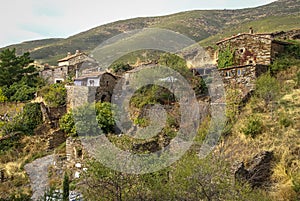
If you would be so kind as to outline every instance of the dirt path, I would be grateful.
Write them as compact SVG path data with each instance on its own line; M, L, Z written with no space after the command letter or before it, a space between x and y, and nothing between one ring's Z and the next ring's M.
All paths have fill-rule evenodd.
M33 200L37 200L42 196L44 195L45 188L46 190L48 186L48 168L54 161L54 155L50 155L36 160L29 164L25 165L25 170L29 176L30 177L32 192L33 192L32 199Z

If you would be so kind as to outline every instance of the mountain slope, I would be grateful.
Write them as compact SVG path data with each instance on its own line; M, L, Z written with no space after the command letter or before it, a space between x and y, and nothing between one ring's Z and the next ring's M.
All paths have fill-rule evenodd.
M260 22L263 24L268 24L268 19L281 19L283 16L286 22L293 22L286 25L284 29L299 27L299 20L298 20L300 13L300 0L280 0L273 3L255 8L242 9L238 10L201 10L184 12L160 17L138 18L120 21L100 26L78 34L65 39L55 39L43 40L39 42L33 41L10 46L8 48L16 48L18 53L20 54L26 51L32 52L31 53L32 58L46 62L46 61L55 64L57 58L63 57L68 52L73 52L77 49L88 52L92 50L104 41L118 34L136 29L149 28L163 28L173 30L189 37L196 41L200 41L216 34L221 33L223 29L228 29L239 30L247 31L246 25L250 24L254 27L256 27L250 23ZM274 23L269 25L264 31L271 31L278 27L276 23ZM290 18L297 18L294 20L290 20Z

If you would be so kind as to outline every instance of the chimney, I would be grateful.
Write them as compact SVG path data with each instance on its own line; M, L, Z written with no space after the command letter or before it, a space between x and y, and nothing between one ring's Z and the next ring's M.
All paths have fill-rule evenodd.
M78 55L80 53L79 49L78 51L77 49L75 54Z
M250 27L249 30L249 34L254 34L254 31L252 27Z
M68 51L67 56L71 56L71 52L69 52Z

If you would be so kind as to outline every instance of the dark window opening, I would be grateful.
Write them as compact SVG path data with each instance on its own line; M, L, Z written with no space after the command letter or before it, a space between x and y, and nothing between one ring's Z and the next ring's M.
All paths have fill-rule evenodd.
M77 156L78 158L82 157L82 153L83 155L82 150L83 149L78 149L77 152Z
M106 99L106 95L102 95L101 98L101 102L104 102Z

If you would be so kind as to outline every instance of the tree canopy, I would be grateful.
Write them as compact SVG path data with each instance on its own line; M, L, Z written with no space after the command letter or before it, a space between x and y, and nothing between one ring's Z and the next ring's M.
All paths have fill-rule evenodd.
M29 65L34 61L30 58L30 54L28 52L23 54L24 55L18 56L16 55L16 51L15 49L9 50L11 49L4 49L0 54L0 86L9 86L16 82L20 81L24 76L28 75L33 74L36 70L33 65Z
M30 58L30 54L27 52L20 56L17 57L15 49L9 50L11 49L4 49L0 54L0 87L2 88L3 94L6 98L6 101L25 101L30 100L34 98L34 94L38 88L44 84L41 78L38 77L38 74L34 66L30 64L34 61Z

